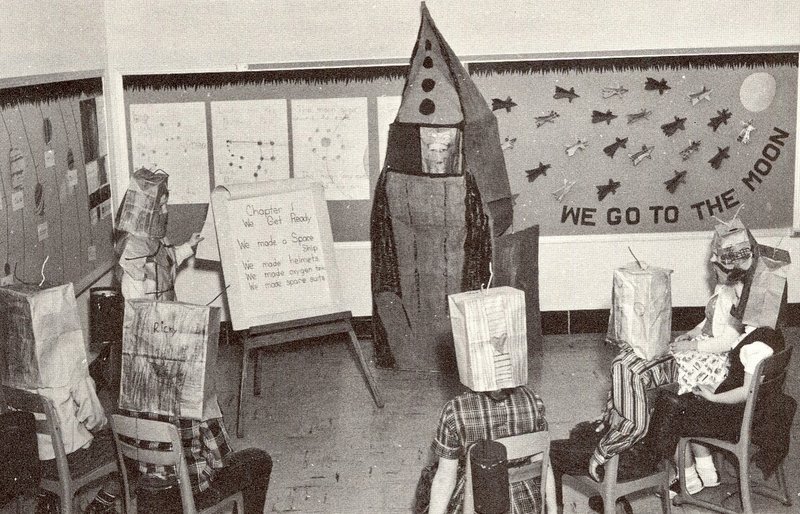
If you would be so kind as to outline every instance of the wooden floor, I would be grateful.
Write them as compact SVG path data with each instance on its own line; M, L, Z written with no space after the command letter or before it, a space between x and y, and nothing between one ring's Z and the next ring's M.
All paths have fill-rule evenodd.
M255 398L248 393L245 412L245 438L235 439L235 421L241 346L221 344L218 387L220 403L236 449L255 446L268 450L275 463L264 512L387 513L409 513L420 469L428 462L430 444L442 404L462 389L456 377L432 373L388 371L372 367L371 342L361 342L385 402L385 408L376 408L345 337L334 336L323 340L270 348L262 353L263 395ZM545 400L547 417L553 438L566 437L568 430L578 422L599 416L608 386L608 368L614 353L599 334L545 336L541 349L529 355L529 383ZM791 451L786 466L794 507L784 507L774 501L756 497L758 512L773 513L800 512L800 463L798 415L793 426ZM649 493L630 498L636 513L660 512L660 501ZM786 389L796 398L800 398L800 357L795 356ZM565 512L587 512L586 498L567 490ZM673 511L679 513L706 511L676 506ZM789 329L790 340L798 340L800 329Z
M269 349L262 355L264 392L260 398L249 397L245 411L245 437L238 441L239 447L258 446L270 451L275 463L265 510L269 512L409 513L420 469L428 462L430 444L442 404L462 389L456 377L437 374L372 369L385 401L384 409L376 408L344 338L332 338L323 342ZM608 371L614 352L600 334L544 337L542 349L530 355L529 383L545 401L550 429L554 438L563 438L576 423L600 415L608 386ZM755 499L760 513L800 512L800 463L798 415L794 422L792 448L786 467L795 506L786 508L773 500ZM238 346L224 348L220 401L233 433L239 359ZM631 499L636 513L660 512L660 501L649 493ZM787 389L796 398L800 398L800 357L794 357ZM585 500L568 492L565 512L587 512ZM675 507L674 512L705 512L691 508ZM800 330L790 329L790 340L798 340ZM371 344L365 341L362 348L371 356Z

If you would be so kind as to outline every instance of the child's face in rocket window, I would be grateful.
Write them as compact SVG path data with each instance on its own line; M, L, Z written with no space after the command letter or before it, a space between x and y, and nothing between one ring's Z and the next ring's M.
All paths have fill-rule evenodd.
M460 130L454 127L450 128L436 127L420 127L421 152L423 168L423 172L427 174L460 174Z

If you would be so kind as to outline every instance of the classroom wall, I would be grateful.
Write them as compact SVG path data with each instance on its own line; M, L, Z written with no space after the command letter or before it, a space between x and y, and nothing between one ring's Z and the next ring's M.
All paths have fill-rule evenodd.
M49 0L45 2L32 2L13 0L0 0L0 10L3 22L0 39L0 87L36 83L43 80L57 81L96 75L106 68L106 40L105 5L103 0ZM88 334L88 306L89 290L78 297L79 314L85 334ZM107 285L111 280L107 277L102 277L95 286Z
M419 1L374 2L335 0L324 2L199 1L169 2L116 0L107 2L108 50L112 88L116 75L119 95L122 74L240 70L247 64L293 67L327 62L338 66L355 61L407 63L419 27ZM765 47L789 47L795 50L800 46L800 4L788 1L750 2L702 0L641 2L637 0L572 2L568 7L558 0L491 3L483 1L431 0L426 3L440 31L461 59L522 54L539 58L596 55L600 56L697 53L710 49ZM542 310L596 309L609 307L612 269L632 261L628 246L644 261L673 270L673 305L696 306L704 304L709 292L707 262L711 225L708 232L689 233L543 237L540 242L540 301ZM370 315L369 243L338 243L335 251L346 299L355 315ZM215 274L190 267L177 282L178 295L197 296L197 301L215 296L221 286ZM781 229L755 232L760 243L777 244L800 256L800 239L790 238L791 226ZM800 301L800 266L793 266L790 282L790 301ZM128 163L117 160L118 189L127 182ZM124 111L118 109L113 129L124 135ZM748 211L760 206L745 206L741 216L746 220ZM118 145L126 139L115 137Z
M2 34L0 46L0 79L42 75L53 75L88 70L103 70L106 66L105 8L103 0L49 0L45 2L31 2L15 0L0 0L0 11L2 15Z
M112 171L118 177L112 192L118 200L118 190L128 182L121 86L122 73L236 70L243 62L292 66L335 61L407 62L420 24L418 1L371 2L338 0L265 2L254 0L223 1L59 0L35 3L0 0L4 15L3 48L0 54L0 79L107 68L106 80ZM691 53L699 49L800 46L800 4L789 1L748 2L703 0L641 2L637 0L574 2L568 6L555 0L491 3L482 1L432 0L426 2L437 25L457 54L463 57L519 54L560 57L596 52L609 55L646 55L652 53ZM675 305L702 305L708 292L701 284L707 275L708 233L665 234L640 234L628 236L542 237L540 254L541 310L605 308L609 305L611 269L630 261L627 246L635 247L638 258L673 269L673 301ZM337 245L336 252L344 285L343 294L356 315L369 315L369 245L348 243ZM207 297L205 288L215 295L219 287L207 273L190 268L179 279L177 292ZM788 229L755 234L761 242L789 247L796 256L800 240L787 238ZM794 266L790 280L790 301L800 301L800 266Z

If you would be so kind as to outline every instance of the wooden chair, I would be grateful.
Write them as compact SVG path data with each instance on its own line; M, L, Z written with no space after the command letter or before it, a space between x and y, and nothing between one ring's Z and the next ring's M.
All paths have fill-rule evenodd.
M661 493L662 511L667 514L671 514L671 502L669 494L671 466L670 460L666 459L661 461L658 472L636 479L622 481L618 480L619 455L614 455L605 463L603 480L597 483L589 476L581 476L563 475L562 484L568 484L575 489L587 488L601 496L605 513L615 513L617 499L635 492L652 488L659 488ZM648 404L652 406L657 395L660 391L666 389L677 390L677 384L668 384L647 390Z
M509 485L538 476L542 476L540 489L543 506L546 500L546 479L549 466L549 431L539 431L499 439L495 440L506 447L508 461L521 458L532 457L531 461L509 471ZM463 514L474 514L474 503L471 464L469 452L467 452L465 471L466 475L466 482L464 491Z
M43 462L40 487L59 496L62 514L70 514L75 511L73 508L74 496L83 487L103 477L118 472L117 465L113 450L109 446L96 441L81 455L79 460L69 459L65 452L57 413L52 401L45 396L8 386L0 386L2 391L4 406L9 409L44 415L44 420L36 420L36 433L50 436L55 456L54 467ZM126 508L130 505L126 497Z
M127 458L140 462L161 466L173 466L176 472L184 514L211 514L235 507L235 512L244 513L243 493L239 491L213 505L198 512L192 492L188 471L188 466L183 451L182 443L176 426L171 423L130 417L115 414L110 417L117 449L119 466L122 471L124 488L129 496L130 485L125 460ZM143 441L159 443L169 443L169 449L144 449L128 441Z
M707 437L682 437L679 442L679 471L681 491L674 500L676 504L688 503L719 512L736 514L740 511L729 509L720 504L702 500L686 493L685 460L685 452L690 441L714 446L732 453L738 461L738 475L742 512L753 513L751 491L780 501L783 505L790 506L791 502L787 487L783 462L778 467L776 473L777 489L761 484L750 486L750 461L753 454L750 442L753 417L759 393L778 393L782 390L793 348L790 346L760 362L754 371L748 392L744 413L738 440L733 442ZM718 469L722 469L721 464L718 458Z

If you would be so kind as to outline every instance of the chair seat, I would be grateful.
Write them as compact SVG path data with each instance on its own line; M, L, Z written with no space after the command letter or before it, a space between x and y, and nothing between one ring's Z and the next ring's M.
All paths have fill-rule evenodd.
M71 476L74 478L83 476L98 469L102 464L109 463L115 463L116 461L113 437L110 430L103 430L95 434L90 446L73 452L67 455L67 459ZM53 481L59 481L58 472L55 459L42 461L42 478Z

